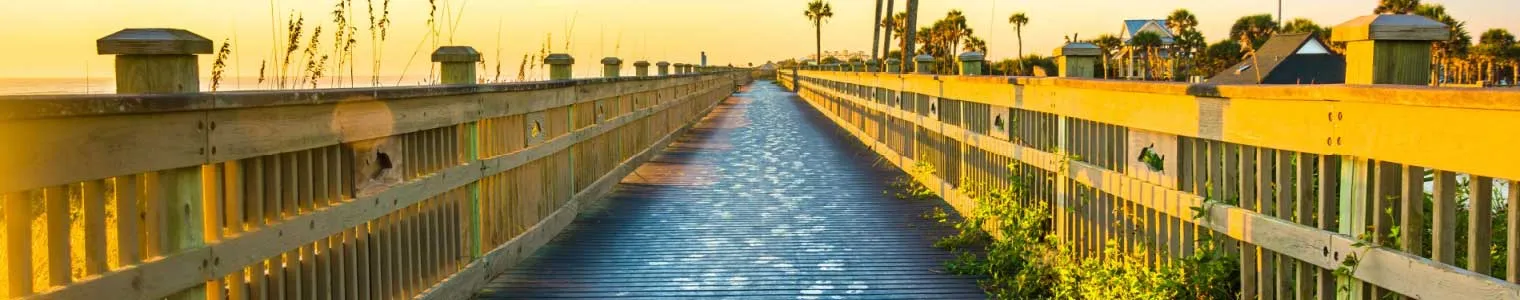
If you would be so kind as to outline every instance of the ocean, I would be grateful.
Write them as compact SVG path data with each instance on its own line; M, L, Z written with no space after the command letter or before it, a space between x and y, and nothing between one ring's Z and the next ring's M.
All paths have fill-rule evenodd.
M104 77L100 78L0 78L0 96L7 95L61 95L84 94L108 94L115 93L115 82L113 78ZM267 81L261 84L256 77L240 77L225 79L218 88L219 91L259 90L271 90L275 87L272 83ZM390 76L382 77L380 86L410 86L423 85L424 76L414 76L403 78L396 76ZM359 77L350 85L345 77L344 82L336 85L333 78L325 78L319 81L318 88L349 87L372 87L367 77ZM211 90L209 78L203 78L201 91L207 91ZM308 84L301 88L312 88Z

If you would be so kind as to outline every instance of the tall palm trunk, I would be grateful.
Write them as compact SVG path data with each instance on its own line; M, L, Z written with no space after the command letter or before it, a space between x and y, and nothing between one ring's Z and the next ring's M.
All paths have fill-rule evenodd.
M878 48L881 30L880 22L882 14L882 0L876 0L876 9L875 7L876 14L874 19L872 20L873 24L873 38L871 59L875 60L879 57L878 54L879 49Z
M1018 42L1018 58L1021 59L1025 56L1022 50L1022 32L1021 28L1016 28L1016 34Z
M821 21L815 21L815 53L819 66L823 65L823 59L824 59L821 55Z
M915 39L917 24L917 16L918 0L907 0L907 8L906 6L907 17L904 36L904 48L903 55L907 58L912 58L914 55ZM911 70L916 70L916 62L911 61L911 59L905 59L903 63L905 66L901 71L908 72Z
M892 39L894 28L886 28L885 33L885 39L881 42L882 52L882 56L885 57L890 51L890 46ZM886 0L886 9L882 15L889 19L892 19L894 15L893 10L894 0ZM881 18L879 16L877 22L882 22ZM884 66L881 71L885 71ZM884 64L885 58L882 59ZM881 24L884 26L889 24Z

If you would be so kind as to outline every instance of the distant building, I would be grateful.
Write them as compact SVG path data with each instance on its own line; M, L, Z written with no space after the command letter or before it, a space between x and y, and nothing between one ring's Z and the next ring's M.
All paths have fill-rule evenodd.
M823 57L819 58L816 54L808 54L805 58L814 60L815 61L822 61L823 58L831 57L835 57L841 62L851 61L853 59L866 60L870 59L868 54L863 51L852 51L848 50L832 51L826 50L822 52Z
M1216 74L1208 83L1221 84L1340 84L1345 82L1346 62L1344 57L1331 51L1322 40L1312 33L1295 33L1274 36L1257 51L1254 57L1247 57L1241 62Z
M1175 41L1175 36L1169 29L1165 20L1157 19L1143 19L1139 20L1125 20L1119 37L1125 46L1121 50L1118 56L1120 65L1118 69L1122 71L1121 78L1141 78L1144 73L1143 68L1148 54L1144 49L1132 46L1131 41L1136 34L1143 32L1153 32L1160 36L1163 47L1154 50L1163 61L1170 56L1165 46L1172 45Z

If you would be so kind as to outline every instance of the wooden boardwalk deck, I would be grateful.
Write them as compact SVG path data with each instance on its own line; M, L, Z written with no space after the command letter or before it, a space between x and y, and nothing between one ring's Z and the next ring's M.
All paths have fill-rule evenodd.
M941 265L953 255L930 246L936 238L950 232L918 216L939 204L901 200L883 194L887 182L901 172L873 164L877 158L792 94L764 80L723 102L710 116L660 155L623 180L610 197L589 209L553 241L491 283L476 296L482 299L572 298L662 298L889 299L893 298L986 299L973 278L946 274Z

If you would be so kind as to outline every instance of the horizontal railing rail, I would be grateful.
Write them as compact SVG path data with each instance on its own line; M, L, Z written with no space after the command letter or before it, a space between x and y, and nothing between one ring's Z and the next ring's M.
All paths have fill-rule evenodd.
M1520 127L1520 91L1349 85L1235 86L1055 78L927 75L784 70L777 80L798 91L803 98L898 166L908 170L921 163L932 166L936 174L915 176L965 214L975 209L967 194L979 194L1012 176L1036 200L1052 204L1055 233L1084 255L1093 255L1112 240L1125 249L1152 248L1152 261L1167 261L1192 254L1199 229L1227 235L1240 259L1242 294L1263 297L1334 297L1338 287L1359 286L1331 274L1349 259L1359 261L1349 278L1373 286L1366 293L1459 299L1520 298L1520 240L1510 228L1504 243L1494 244L1493 223L1519 227L1520 159L1508 154L1520 137L1506 132ZM1152 165L1140 159L1144 150L1164 159ZM1508 254L1503 262L1491 258L1489 250ZM1194 209L1204 209L1205 217L1195 219Z

